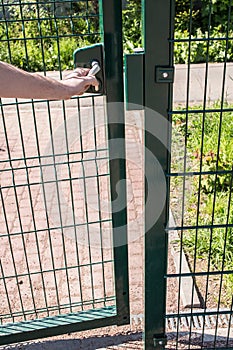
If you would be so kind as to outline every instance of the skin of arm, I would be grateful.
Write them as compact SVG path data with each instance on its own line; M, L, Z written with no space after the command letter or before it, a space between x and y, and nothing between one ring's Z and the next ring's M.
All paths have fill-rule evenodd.
M54 100L68 99L75 95L82 95L91 85L98 86L98 82L94 76L88 75L88 69L77 68L63 80L58 81L35 73L29 73L5 62L0 62L0 97L13 98L45 99Z

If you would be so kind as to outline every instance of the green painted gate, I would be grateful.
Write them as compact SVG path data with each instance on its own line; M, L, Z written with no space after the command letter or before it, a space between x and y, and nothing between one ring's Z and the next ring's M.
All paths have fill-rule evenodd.
M6 60L29 70L43 71L47 75L51 69L56 69L59 78L67 63L66 55L78 48L102 42L104 48L105 94L97 93L64 101L1 100L1 218L1 245L0 278L1 308L0 344L4 344L114 324L129 324L129 298L127 245L122 243L127 243L126 189L125 180L124 110L121 104L124 100L121 6L121 1L37 1L25 2L1 1L1 33L0 48ZM222 2L214 1L184 1L186 19L180 32L175 17L178 2L174 0L143 0L143 48L136 53L127 56L125 62L127 110L143 109L145 124L145 316L145 349L184 348L232 349L232 315L233 311L232 286L232 110L231 90L232 30L232 0ZM216 12L220 7L227 18L224 28L213 29ZM195 22L206 15L202 30L195 31ZM219 90L218 97L210 95L212 80ZM214 48L221 52L213 66ZM182 66L176 64L179 55L183 57ZM119 195L122 207L121 211L116 200ZM114 148L115 140L121 144ZM196 65L200 56L202 64Z
M21 1L0 1L0 22L2 59L29 71L39 71L54 78L61 78L64 70L72 68L73 52L77 48L102 41L105 58L106 97L99 93L76 97L68 101L54 101L1 99L1 232L0 289L1 298L0 311L0 345L115 324L129 324L129 311L126 214L125 168L124 143L124 110L118 107L123 100L123 76L121 26L121 9L115 1L63 1ZM121 187L117 191L122 207L119 212L116 201L116 184L121 180ZM112 144L114 139L118 139L119 150L113 150ZM116 104L110 112L106 102Z
M185 349L233 349L232 321L233 307L232 222L232 109L232 1L186 1L182 2L167 0L146 0L144 4L144 82L145 128L145 175L147 179L147 188L153 192L151 205L145 207L145 349L162 348ZM151 165L152 154L159 162L156 168ZM226 19L224 24L217 26L219 16ZM165 201L161 193L161 186L167 193ZM160 214L155 222L151 224L159 209Z

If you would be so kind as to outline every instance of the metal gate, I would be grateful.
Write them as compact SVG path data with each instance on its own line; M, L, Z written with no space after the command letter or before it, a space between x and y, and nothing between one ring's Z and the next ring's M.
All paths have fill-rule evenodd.
M56 79L62 77L62 73L73 59L73 51L79 47L101 42L102 37L105 56L106 97L99 93L76 97L68 101L54 101L1 99L1 146L0 150L1 176L1 188L0 241L1 246L0 275L0 344L5 344L108 325L129 323L129 311L126 212L125 176L124 135L124 110L119 106L123 99L123 76L121 28L121 7L114 1L50 1L1 1L0 8L1 51L3 59L29 71L39 71ZM112 143L117 138L119 149L114 149ZM121 202L121 210L115 200L117 195ZM111 109L106 103L115 103ZM116 190L116 186L120 180L121 186Z
M232 337L233 291L232 278L233 274L232 257L232 102L232 1L202 1L171 1L160 1L146 0L144 4L145 77L144 81L145 111L145 148L150 150L154 157L158 159L162 170L151 166L151 154L145 152L145 173L147 180L147 188L154 191L153 204L145 208L146 222L145 245L145 343L146 349L165 348L168 342L168 348L178 349L205 348L213 349L220 348L229 349L233 347ZM186 14L181 31L174 20L177 3ZM224 25L214 28L216 17L220 12L226 19ZM166 204L160 192L161 187L168 190ZM203 29L194 30L198 19L203 22ZM161 214L151 228L151 223L159 208ZM184 60L182 65L175 65L178 56Z
M37 69L49 74L50 67L56 68L60 75L66 64L65 55L78 47L98 43L102 40L104 50L107 105L100 93L64 102L15 100L1 100L1 139L1 249L1 312L0 345L8 343L108 325L129 323L126 197L125 176L123 84L121 1L68 1L1 1L1 52L6 55L5 59L28 70ZM145 349L177 348L232 348L233 276L232 257L232 107L231 103L232 15L231 0L221 2L221 9L228 20L217 32L212 25L218 1L184 1L186 20L182 25L182 32L177 31L177 25L174 21L178 0L143 0L143 51L126 58L127 102L137 102L140 106L127 105L128 109L144 109L145 126ZM192 29L203 9L207 15L202 31ZM174 64L178 50L184 60L182 67ZM197 65L195 60L199 54L202 64ZM219 92L211 95L212 86L216 90L216 84ZM216 60L213 48L221 53ZM116 200L120 196L121 207ZM212 60L220 61L213 66Z

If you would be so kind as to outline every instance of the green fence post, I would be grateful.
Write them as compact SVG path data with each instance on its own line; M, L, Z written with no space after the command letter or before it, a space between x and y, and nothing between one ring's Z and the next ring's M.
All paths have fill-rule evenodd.
M119 316L119 324L123 323L127 324L130 322L129 307L129 292L128 261L127 256L128 252L127 237L127 210L126 187L126 180L125 151L125 128L123 74L123 56L122 33L122 10L121 1L108 0L102 1L103 25L103 35L105 58L106 96L107 104L108 128L110 168L113 231L115 274L117 315ZM117 209L116 199L121 202L121 210ZM114 140L117 140L118 149L114 147Z
M172 45L169 40L172 34L173 28L173 0L144 0L144 37L145 59L145 73L144 77L145 95L145 150L149 150L158 161L161 166L164 173L164 180L169 169L170 157L169 150L170 136L170 132L168 112L171 106L172 98L172 84L168 84L172 81L173 70L172 65ZM154 213L160 202L159 195L154 195L150 206L146 206L145 213L145 349L164 349L166 344L165 325L166 297L166 282L165 277L167 265L167 241L166 226L168 219L168 198L162 209L159 217L152 227L148 227L149 223L153 221ZM151 189L156 191L156 181L158 181L147 152L145 152L145 175ZM161 132L166 140L164 144L150 133L151 126L161 125L160 118L164 118L163 123L166 127ZM145 198L149 187L147 185ZM168 181L165 180L168 189Z

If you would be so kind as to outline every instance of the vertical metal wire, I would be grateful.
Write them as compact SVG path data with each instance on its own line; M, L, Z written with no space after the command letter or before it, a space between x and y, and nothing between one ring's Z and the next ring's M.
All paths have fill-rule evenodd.
M63 222L61 209L60 194L59 185L57 175L57 171L55 170L55 171L56 192L58 201L59 217L61 228L62 242L64 261L66 274L66 278L68 293L69 303L71 306L71 295L69 282L68 269L66 251L66 247L64 235ZM56 12L54 15L54 21L56 33L56 40L58 51L58 65L60 74L60 78L62 78L61 65L60 55L59 36L57 23ZM67 137L66 120L65 109L65 105L64 101L62 101L63 113L64 125L65 133L65 137L67 153L68 155L67 142ZM54 165L56 168L56 159L55 150L53 147L53 155ZM70 172L70 167L69 169L69 174Z
M78 241L76 238L76 254L78 269L79 285L79 289L81 300L83 300L83 293L81 283L82 279L81 278L80 259L79 254L79 250ZM81 120L80 105L80 101L78 98L77 103L77 116L78 122L80 133L81 136ZM77 234L76 227L75 225L75 234ZM82 138L80 138L80 143L82 142ZM82 310L84 309L82 304Z
M98 209L98 217L100 228L100 248L101 256L102 276L103 290L104 298L106 295L105 276L104 256L103 255L103 238L102 219L101 211L100 190L99 170L97 159L96 161L97 156L98 158L98 153L97 149L98 149L97 143L96 126L96 120L95 105L95 101L93 97L92 104L92 113L93 117L94 133L95 156L95 166L97 186L97 194L98 207L95 209ZM106 305L106 301L104 299L104 305Z
M94 293L93 284L94 286L93 279L93 272L92 259L91 246L90 233L90 229L89 224L90 224L88 208L88 204L87 189L85 175L85 169L84 162L85 164L84 153L83 137L82 130L82 125L81 118L79 118L80 141L81 155L81 163L83 182L83 187L84 199L85 207L86 221L87 239L89 260L88 265L90 269L91 290L92 300L92 305L94 308Z
M47 315L49 316L47 295L46 290L45 281L44 277L42 264L41 257L41 253L39 245L38 236L36 227L36 223L34 217L33 218L33 224L35 232L37 249L38 256L39 262L40 271L42 283L43 291L44 298ZM40 155L40 150L38 133L37 126L36 116L34 103L32 103L32 111L34 124L34 128L36 140L36 144L38 156L38 161L40 166L41 166ZM42 187L44 191L43 181L42 182Z
M5 294L7 301L9 311L10 315L13 315L13 313L10 300L7 286L6 281L6 277L4 273L4 271L1 260L0 258L0 266L1 276L2 276L1 278L3 281L4 288ZM1 317L0 321L1 325L3 322ZM13 317L12 316L14 322L14 315ZM1 188L0 190L1 192Z
M10 232L8 225L8 222L5 207L3 195L1 189L1 196L2 206L6 227L8 236L8 240L10 249L11 257L15 275L17 286L18 293L20 301L21 309L24 319L26 319L26 316L24 308L22 295L21 293L17 270L14 255L11 239ZM6 129L5 118L3 110L2 103L1 105L2 119L3 123L6 145L10 167L12 169L13 166L11 160L10 149L7 136ZM14 171L13 170L11 171L13 186L14 184ZM16 190L14 187L14 193L16 196ZM17 208L17 213L18 211L18 206Z
M36 115L34 102L32 100L32 108L33 114L34 128L36 140L36 146L38 157L38 161L40 169L42 170L41 155L40 147L39 142L39 137L38 132ZM38 28L40 36L40 42L42 57L42 59L44 75L46 75L46 67L45 62L44 47L43 43L41 26L39 1L36 1L36 6L38 22ZM46 290L44 274L42 270L42 264L38 241L37 240L38 250L38 255L41 273L43 291L46 310L47 312L48 317L49 315L49 306L46 293ZM48 229L48 233L49 237L50 247L52 247L49 226L49 222L47 212L48 214L45 192L45 188L44 184L43 171L40 172L41 178L41 184L46 215L46 222ZM52 249L51 251L51 258L52 262L53 270L55 270L55 266L53 254ZM57 286L55 271L54 272L55 285ZM47 106L49 110L49 102L47 102ZM57 296L57 300L59 300L58 295Z
M227 210L226 223L225 234L223 250L222 256L222 260L220 276L220 280L219 293L217 307L217 316L215 332L214 339L214 346L216 346L217 335L218 329L218 322L220 314L221 295L223 284L223 275L225 263L226 254L227 244L227 238L230 230L229 229L227 226L229 222L231 205L232 193L230 189L229 191L228 206ZM231 190L233 183L233 177L231 174L230 187L229 187ZM232 167L232 175L233 173L233 165Z
M218 146L217 150L216 169L215 179L214 194L213 209L212 222L212 226L214 223L214 217L216 200L217 192L217 173L219 166L220 145L221 141L222 121L223 117L224 99L225 90L226 72L227 56L229 44L229 33L231 21L231 6L232 0L229 0L228 7L228 19L226 33L226 42L224 62L223 71L222 89L221 102L220 120L219 129ZM217 317L215 333L214 342L214 348L216 345L217 334L218 326L218 322L219 314L221 299L221 295L223 279L224 262L225 256L226 245L227 233L227 229L226 227L224 245L222 257L222 269L220 275L220 279L219 296L217 306ZM231 177L231 183L229 192L228 210L226 220L226 226L227 224L229 219L230 211L229 212L230 206L231 195L232 181L232 175ZM212 228L211 230L211 235L212 233Z
M233 315L233 294L231 300L231 305L229 309L230 311L229 320L227 332L226 347L227 349L229 346L230 336L230 332L232 328L231 325L232 325Z
M58 285L55 267L55 264L53 250L51 234L50 223L48 213L48 207L46 197L45 185L44 182L43 165L41 161L41 154L39 144L39 136L37 130L37 122L35 116L33 113L35 130L37 148L38 158L39 164L41 171L40 173L42 182L42 189L44 205L45 207L46 223L48 230L49 243L51 258L52 267L55 287L56 293L56 298L58 306L59 312L60 310L60 301L58 291ZM41 36L40 40L42 56L44 75L46 75L46 67L44 49L42 35L41 25L40 14L40 10L38 0L37 2L37 9L38 23L40 36ZM51 143L52 141L52 146L53 148L52 129L51 118L50 105L49 101L46 101L49 121L50 131ZM49 311L47 311L47 312L49 316Z
M188 52L187 74L186 89L186 104L185 125L185 131L184 150L184 154L183 173L186 173L187 165L187 153L188 131L188 127L189 117L188 113L189 107L189 94L190 82L191 60L191 44L192 46L191 40L192 24L193 2L194 1L190 0L189 13L190 11L188 33L189 31ZM183 238L184 233L182 228L180 234L180 248L179 271L179 275L180 273L178 284L178 314L180 313L181 301L181 288L182 278L181 276L182 260ZM181 216L181 227L185 226L184 225L185 205L186 182L186 178L187 177L183 176L182 183L182 193ZM178 346L179 336L179 329L181 323L177 322L176 346Z
M207 90L208 74L209 58L210 36L211 25L212 5L212 1L210 1L209 4L208 28L207 47L206 65L205 78L204 94L203 99L203 104L202 127L202 134L201 139L200 154L202 155L203 154L204 144L205 126L206 116L206 111L205 113L207 102ZM201 175L199 176L198 191L197 209L196 224L197 227L196 231L195 235L196 235L195 239L194 256L194 265L193 263L194 272L195 274L196 267L197 253L196 242L197 244L198 235L199 229L198 231L199 219L200 210L201 196L201 189L202 177ZM208 292L209 269L209 265L207 271L208 271L206 279L206 288L204 300L205 305L204 306L206 309L206 304ZM204 319L202 330L202 344L204 340L205 324L205 316ZM203 158L201 155L200 160L200 163L199 170L202 174ZM194 289L193 288L192 293L194 293Z

